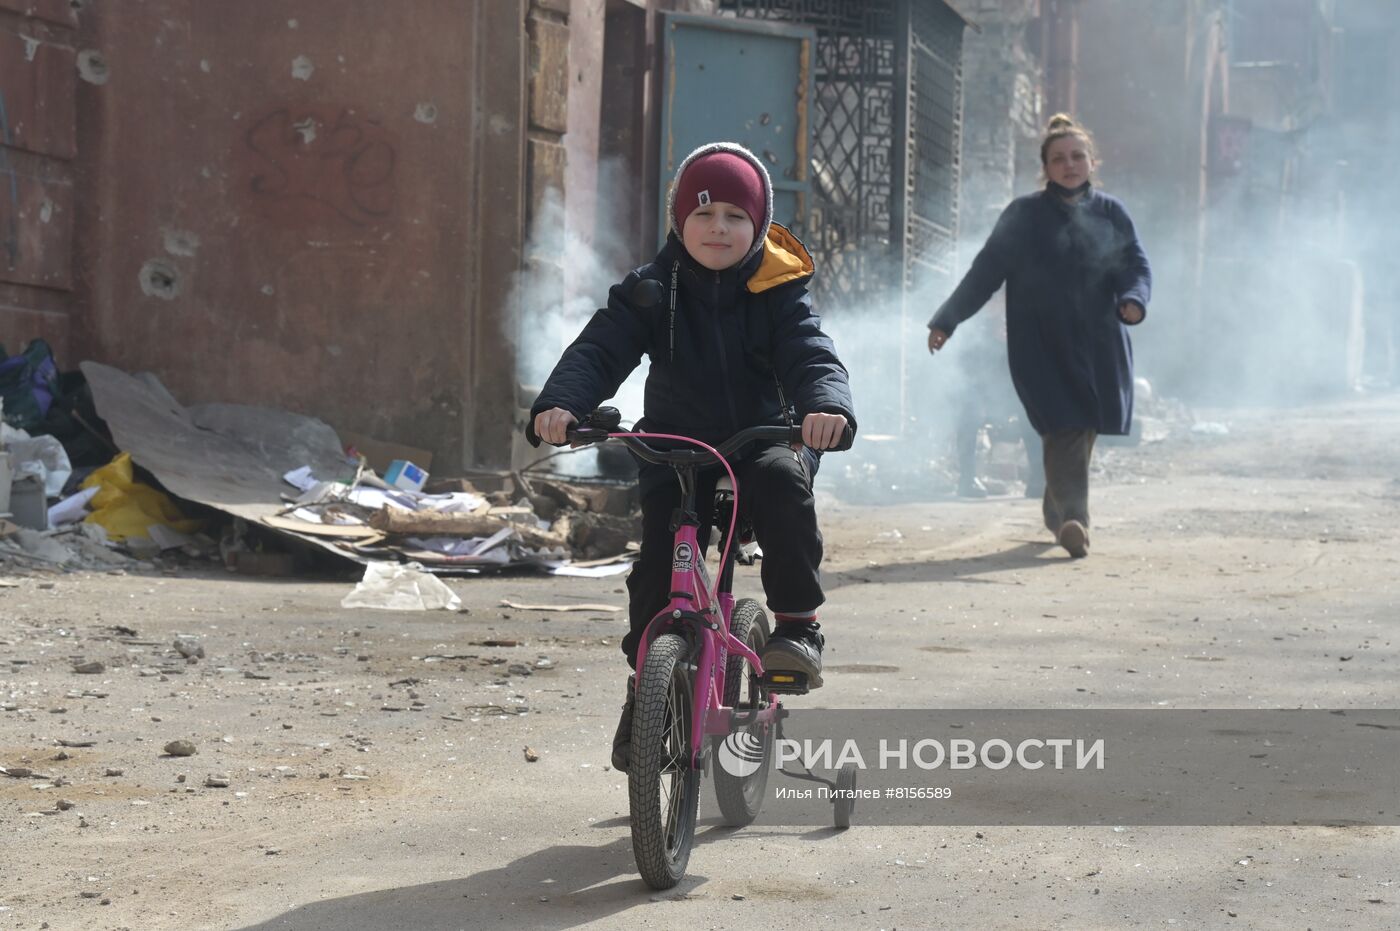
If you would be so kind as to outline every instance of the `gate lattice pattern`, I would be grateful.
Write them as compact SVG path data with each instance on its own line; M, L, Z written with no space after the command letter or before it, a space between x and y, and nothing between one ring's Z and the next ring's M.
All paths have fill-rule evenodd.
M810 151L813 194L804 228L806 242L823 269L817 280L825 306L841 307L902 282L908 288L927 274L952 275L957 227L961 97L961 19L940 0L720 0L721 11L735 16L816 26L814 133ZM895 137L908 126L904 140Z

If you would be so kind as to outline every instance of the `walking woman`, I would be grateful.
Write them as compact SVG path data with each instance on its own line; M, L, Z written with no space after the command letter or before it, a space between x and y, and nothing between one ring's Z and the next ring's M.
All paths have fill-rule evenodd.
M1040 150L1047 185L1043 191L1017 198L1005 210L966 275L929 323L928 349L934 353L1005 284L1009 367L1014 385L1032 426L1042 436L1046 483L1043 506L1045 525L1072 557L1086 557L1089 547L1088 489L1090 458L1097 435L1126 435L1130 430L1133 400L1132 348L1126 328L1145 319L1151 284L1150 267L1122 202L1093 188L1095 152L1091 133L1068 116L1059 113L1050 120Z

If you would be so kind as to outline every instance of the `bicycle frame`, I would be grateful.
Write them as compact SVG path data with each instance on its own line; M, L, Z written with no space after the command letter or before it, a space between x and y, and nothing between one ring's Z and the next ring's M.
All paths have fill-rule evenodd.
M779 698L772 696L769 707L739 716L733 707L722 705L728 654L737 653L750 663L758 676L763 674L761 659L731 633L730 626L735 601L732 588L740 488L730 464L717 450L697 440L676 435L649 433L608 433L610 439L654 439L685 442L708 451L729 475L733 489L731 520L720 559L717 583L712 581L698 540L699 522L695 517L694 465L673 465L682 484L682 518L677 525L672 547L672 566L669 604L650 621L638 646L637 671L643 669L648 646L660 634L679 630L693 645L693 689L690 766L703 767L708 737L730 735L737 726L746 727L758 723L775 726L781 715Z

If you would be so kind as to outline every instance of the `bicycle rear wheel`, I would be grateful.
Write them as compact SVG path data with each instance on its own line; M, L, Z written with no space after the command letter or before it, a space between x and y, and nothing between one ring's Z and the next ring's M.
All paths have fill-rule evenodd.
M764 797L771 767L776 728L772 725L755 724L722 738L715 738L713 775L716 796L725 825L746 826L757 817ZM726 660L724 705L740 710L752 710L771 700L752 667L741 655L731 653ZM767 618L760 605L752 599L742 599L735 604L731 619L730 632L756 654L760 654L768 639L769 630Z
M639 675L630 750L629 791L631 831L635 862L644 881L655 890L674 887L684 875L694 838L701 773L690 760L693 702L692 668L687 661L688 643L677 634L663 634L648 647L644 666Z

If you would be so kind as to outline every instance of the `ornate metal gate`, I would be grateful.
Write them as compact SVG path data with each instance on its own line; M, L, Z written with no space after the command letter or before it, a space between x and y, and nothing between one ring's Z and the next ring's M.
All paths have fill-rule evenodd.
M774 20L817 27L814 122L810 153L812 198L804 225L805 239L820 266L815 285L822 310L836 326L848 311L879 306L878 335L860 341L853 360L866 372L860 393L878 398L876 418L863 417L867 431L902 434L910 419L908 367L932 306L911 306L910 293L947 294L953 282L958 224L962 97L962 35L967 22L943 0L719 0L720 12L733 16ZM885 325L892 309L897 325Z
M942 0L721 0L719 9L731 15L812 25L818 29L815 66L816 101L810 166L814 196L805 224L809 246L822 265L819 280L827 305L835 309L902 281L907 289L927 275L952 275L958 211L958 175L961 126L961 45L964 20Z

